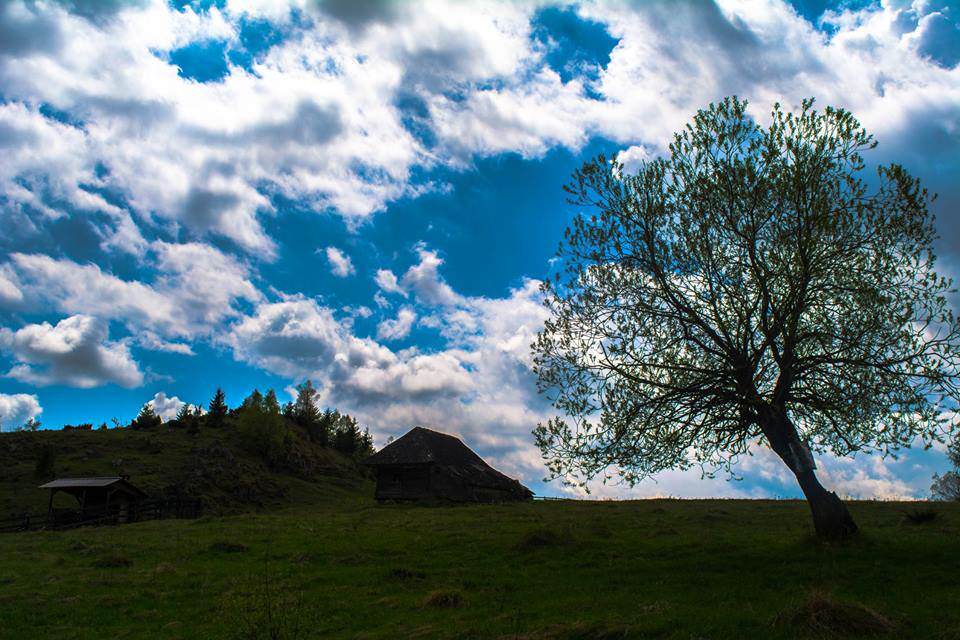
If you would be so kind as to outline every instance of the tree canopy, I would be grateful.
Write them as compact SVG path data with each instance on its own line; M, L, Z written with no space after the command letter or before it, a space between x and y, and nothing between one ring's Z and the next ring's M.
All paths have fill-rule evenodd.
M843 455L862 450L894 451L911 443L941 440L951 427L946 417L959 401L960 328L946 299L952 283L937 273L932 246L935 235L927 191L898 164L882 166L870 177L863 155L877 144L849 112L829 107L819 112L809 99L793 114L775 104L766 127L747 114L747 102L731 97L702 110L674 138L665 157L643 162L632 175L620 162L601 156L577 169L566 189L572 203L591 210L576 217L557 253L565 267L542 288L551 316L532 348L540 387L561 413L534 432L553 475L581 483L613 467L630 484L665 469L700 466L708 473L726 469L760 443L772 448L794 472L813 509L818 533L842 533L856 530L847 513L815 480L813 452Z

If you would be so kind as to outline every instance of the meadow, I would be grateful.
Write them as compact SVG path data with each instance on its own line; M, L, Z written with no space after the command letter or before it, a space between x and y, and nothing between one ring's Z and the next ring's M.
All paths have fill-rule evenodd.
M797 501L657 500L627 502L548 501L502 505L376 505L368 485L315 507L300 506L255 514L158 521L68 531L7 534L0 539L0 635L4 638L100 639L105 638L454 638L549 639L626 638L703 639L823 637L960 638L960 504L853 502L850 509L864 532L855 541L831 545L813 540L806 504Z

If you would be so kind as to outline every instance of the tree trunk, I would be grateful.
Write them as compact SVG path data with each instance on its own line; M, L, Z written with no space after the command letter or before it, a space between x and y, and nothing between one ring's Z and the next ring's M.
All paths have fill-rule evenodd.
M858 532L858 528L844 504L835 493L827 490L819 481L815 473L816 465L809 449L800 439L795 428L783 410L772 409L761 421L761 427L771 447L793 472L810 507L816 533L819 538L836 540L850 537Z
M849 537L857 533L858 528L844 504L836 494L824 488L817 478L813 468L796 475L797 479L810 507L817 536L826 539L841 539Z

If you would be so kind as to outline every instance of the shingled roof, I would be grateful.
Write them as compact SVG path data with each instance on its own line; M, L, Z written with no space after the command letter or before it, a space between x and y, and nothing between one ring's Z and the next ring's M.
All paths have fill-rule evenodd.
M86 489L97 489L114 488L130 494L142 497L147 496L144 492L130 483L125 477L111 476L107 477L68 478L56 479L39 486L40 489L60 490L70 492L82 491Z
M526 487L493 468L459 439L453 436L422 427L414 427L410 431L367 459L364 463L371 466L433 464L444 467L447 471L476 486L495 488L532 495Z

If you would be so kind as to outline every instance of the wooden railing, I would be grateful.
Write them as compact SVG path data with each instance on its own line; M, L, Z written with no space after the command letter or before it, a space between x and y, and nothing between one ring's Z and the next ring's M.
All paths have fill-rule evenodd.
M77 510L56 510L52 513L21 514L0 519L0 533L39 530L61 530L87 526L102 526L161 519L188 519L200 517L203 512L203 505L199 500L149 500L131 504L123 511L112 509L108 512L82 513Z

